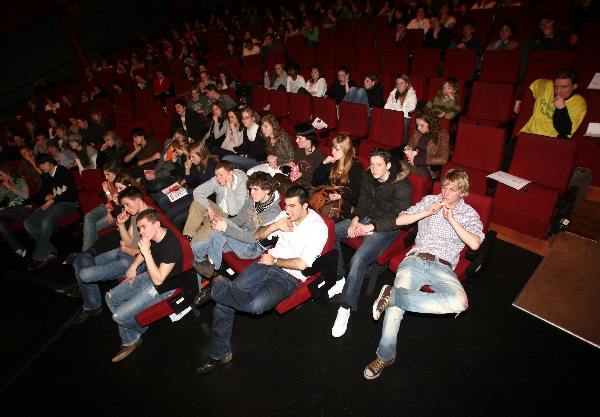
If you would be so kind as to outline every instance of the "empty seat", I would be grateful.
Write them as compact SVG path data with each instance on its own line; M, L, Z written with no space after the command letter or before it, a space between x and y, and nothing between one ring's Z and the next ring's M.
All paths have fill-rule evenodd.
M510 84L479 82L473 84L467 115L460 118L473 123L486 124L492 126L496 126L501 123L509 121L512 115L513 93L513 88Z
M482 66L479 81L490 82L498 82L502 83L515 84L518 78L520 61L520 51L499 51L492 50L484 52Z
M270 107L269 112L275 116L279 118L288 116L289 108L288 97L288 93L284 91L278 90L269 90L268 93L269 97L269 101Z
M351 103L342 101L339 106L339 111L338 132L348 135L353 141L357 141L368 136L369 131L369 122L368 117L367 108L364 104Z
M409 67L409 53L408 49L404 48L398 48L400 49L388 50L383 52L382 65L382 72L388 73L394 77L401 74L408 73Z
M440 49L415 49L413 52L410 74L413 75L417 75L426 78L434 77L438 75L438 70L440 59Z
M307 122L311 121L312 111L312 97L308 95L304 94L299 94L289 93L289 119L294 123Z
M472 191L483 195L487 195L487 180L486 176L501 169L505 143L505 131L502 129L491 127L466 123L461 121L459 124L456 138L456 142L451 161L444 165L442 175L448 170L454 168L463 168L469 175L471 187Z
M518 231L541 239L545 239L549 231L558 199L567 189L573 171L577 148L577 143L573 141L528 134L519 134L509 173L525 179L532 181L520 190L515 189L502 184L498 184L494 198L493 221Z
M468 81L473 79L477 65L478 50L471 50L450 49L446 51L444 63L443 76L446 77L451 76Z
M319 118L327 124L327 129L319 129L319 141L321 144L328 145L328 143L322 143L324 142L328 142L328 132L337 130L338 123L336 103L334 99L322 97L313 97L313 120Z

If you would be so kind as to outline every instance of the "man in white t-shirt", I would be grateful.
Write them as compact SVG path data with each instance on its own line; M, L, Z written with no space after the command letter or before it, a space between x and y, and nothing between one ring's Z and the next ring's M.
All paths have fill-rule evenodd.
M199 373L207 373L219 365L228 363L232 360L231 339L233 324L236 310L254 314L261 314L275 307L278 303L287 298L308 278L301 273L304 269L311 267L316 258L320 255L326 243L328 235L327 227L320 215L308 207L309 192L303 187L298 185L289 188L285 194L285 210L273 222L258 229L255 236L259 240L274 236L278 237L277 244L246 269L233 281L220 277L214 278L210 288L203 290L195 300L196 308L213 299L216 303L213 314L211 345L209 357L195 370Z

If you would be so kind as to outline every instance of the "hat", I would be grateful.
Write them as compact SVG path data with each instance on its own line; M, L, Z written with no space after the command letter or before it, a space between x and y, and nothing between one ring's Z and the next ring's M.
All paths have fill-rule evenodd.
M70 134L68 138L69 142L74 141L78 141L76 142L81 143L83 142L83 138L80 134L72 133L74 134Z
M47 148L51 147L60 148L60 147L57 140L51 139L53 140L49 140L46 142L46 146Z
M40 153L36 158L36 163L37 165L48 162L54 165L58 164L57 163L57 162L50 154L44 153Z

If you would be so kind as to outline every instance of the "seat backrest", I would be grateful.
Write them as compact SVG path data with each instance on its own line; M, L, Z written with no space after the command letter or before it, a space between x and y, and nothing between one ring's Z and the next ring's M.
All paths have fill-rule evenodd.
M566 191L573 171L577 149L577 143L571 140L559 139L537 135L520 133L518 137L516 146L509 171L509 173L540 184L557 189L562 193Z
M412 187L411 205L417 204L422 198L431 193L432 189L432 183L431 179L423 175L413 172L411 172L408 177Z
M459 124L454 151L452 155L452 162L456 164L478 169L488 172L495 172L501 168L505 142L505 132L503 129L461 122Z
M91 192L102 192L102 184L105 179L103 175L102 170L97 168L93 169L82 170L81 175L83 186L83 190Z
M458 49L447 49L445 57L443 75L445 77L451 76L465 80L470 80L473 78L477 64L478 51L471 49L462 50Z
M436 77L440 59L440 49L414 49L413 54L410 74L418 75L425 78Z
M526 88L536 79L541 78L552 79L555 73L564 68L569 68L573 66L574 60L574 52L567 50L534 50L529 53L527 64L527 68L523 80L523 84Z
M391 147L399 146L402 144L404 131L404 116L403 112L394 111L381 108L375 108L372 110L371 123L369 134L369 140Z
M289 109L288 98L288 93L284 91L280 90L269 90L268 93L269 97L270 109L270 113L277 117L287 117Z
M251 92L252 102L252 106L256 111L260 112L265 106L269 104L268 90L263 87L252 87Z
M409 53L408 49L404 48L398 48L400 49L388 50L383 52L383 57L382 72L388 73L393 77L400 74L408 73L409 65Z
M506 51L488 50L483 56L482 70L480 74L479 81L490 82L499 82L513 84L515 83L518 77L520 61L520 51L516 50L512 51Z
M470 102L468 108L468 116L488 120L502 122L510 120L512 112L513 89L512 85L501 83L495 83L481 82L477 81L473 85Z
M483 232L486 233L489 229L491 221L492 206L493 200L490 196L470 192L464 199L466 203L472 207L479 214L483 227ZM434 184L432 193L437 194L441 193L441 185L439 181Z
M293 121L298 122L307 122L311 120L312 112L312 103L311 96L304 94L295 94L291 93L293 94L289 94L289 116Z
M369 132L369 128L367 108L364 104L352 103L342 101L339 106L339 119L338 130L341 132L352 135L363 136L367 136Z
M336 104L335 100L331 98L319 97L313 97L313 116L314 118L318 117L326 123L330 129L338 127L338 120L337 115Z

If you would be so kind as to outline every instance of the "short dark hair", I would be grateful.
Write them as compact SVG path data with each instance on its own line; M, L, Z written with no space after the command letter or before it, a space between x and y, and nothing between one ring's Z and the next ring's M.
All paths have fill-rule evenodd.
M365 78L369 78L371 80L376 83L378 82L378 75L374 72L368 72L365 76Z
M218 90L216 85L211 83L212 84L208 84L205 88L205 91L218 92Z
M138 187L132 186L128 186L128 187L121 191L118 195L118 201L121 202L125 198L127 198L131 200L136 200L134 199L138 198L143 200L143 195L141 191Z
M369 159L373 157L380 157L384 160L386 164L391 162L391 156L390 152L387 151L376 147L371 152L369 156Z
M35 160L37 165L48 162L54 165L57 165L58 163L50 154L46 153L42 153L38 154Z
M186 101L184 99L180 98L175 100L173 106L178 105L178 104L184 107L186 107Z
M139 127L137 128L133 128L130 133L131 138L132 137L141 136L145 138L147 137L147 133L143 128L139 128Z
M573 69L569 68L559 70L556 74L555 73L554 80L559 79L569 79L571 80L573 84L577 84L579 80L579 76L577 72Z
M287 189L285 193L285 198L291 198L298 197L299 201L303 205L309 201L309 193L307 189L301 185L294 185Z
M215 166L215 171L218 169L222 168L226 170L227 171L232 171L234 170L234 166L230 161L224 160L220 160L222 161L218 161Z
M157 210L153 208L149 208L140 212L137 217L136 222L138 222L145 219L146 220L153 223L160 221L160 215Z
M309 123L302 123L294 126L297 136L302 136L309 140L314 147L318 147L318 141L316 131L314 127Z
M338 73L339 71L343 71L347 74L350 74L350 68L347 66L342 66L338 68Z
M249 176L247 182L247 188L249 189L255 186L260 187L261 189L269 191L270 194L273 194L278 188L278 184L276 180L269 174L261 171L257 171Z

